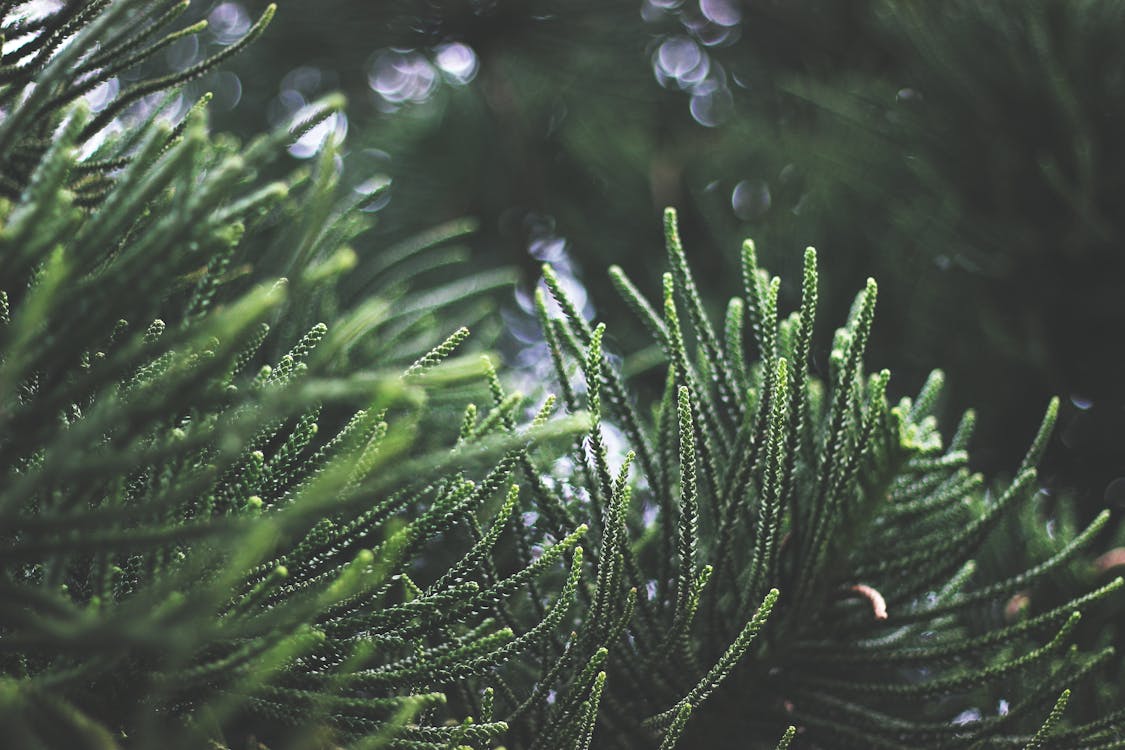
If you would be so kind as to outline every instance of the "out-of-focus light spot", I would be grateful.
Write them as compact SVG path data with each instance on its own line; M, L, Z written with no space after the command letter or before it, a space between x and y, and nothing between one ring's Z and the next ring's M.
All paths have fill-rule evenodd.
M707 127L716 127L724 121L733 109L733 100L729 91L724 87L716 86L709 90L699 91L693 94L690 104L690 111L692 116L698 123Z
M438 46L435 51L435 63L453 83L464 85L470 82L475 76L478 70L479 64L477 56L470 46L459 43L452 43Z
M316 67L310 66L300 66L288 72L282 80L280 86L281 90L294 90L306 96L315 94L322 88L324 76L323 71Z
M980 721L982 717L981 712L977 709L971 708L963 711L954 718L952 722L955 726L962 726Z
M251 18L241 3L233 2L224 2L214 8L208 17L208 28L216 40L225 45L236 41L244 35L251 27Z
M711 47L735 40L739 34L739 29L737 25L731 26L724 26L713 22L702 14L693 12L688 13L680 12L678 18L680 24L690 37L705 46Z
M300 92L293 89L286 89L279 94L278 99L287 114L295 111L307 105L307 100Z
M153 112L159 109L160 113L157 118L169 123L178 123L187 112L189 108L195 104L195 99L190 100L182 94L177 94L169 98L165 92L155 92L139 101L129 112L128 119L130 123L138 122L148 119Z
M307 106L308 102L301 93L293 89L283 89L269 104L267 108L267 118L272 127L278 127L290 122L296 112Z
M663 85L673 81L683 87L700 81L706 76L710 61L695 41L684 36L676 36L665 40L657 50L655 57L656 70L658 79Z
M353 191L360 195L368 196L372 196L387 189L391 185L392 179L385 175L376 175L360 183L353 188Z
M728 27L704 22L696 28L690 27L694 37L706 47L714 47L728 44L736 40L740 36L739 27L735 26Z
M728 27L738 24L741 19L741 12L735 3L730 0L700 0L699 5L701 13L710 21L721 26Z
M387 50L377 54L370 64L368 71L368 82L370 87L379 97L392 105L423 102L430 97L438 84L438 71L423 55L412 51Z
M177 71L184 70L201 60L199 37L193 34L182 38L170 45L164 54L166 62L171 69Z
M85 95L84 99L90 107L92 111L97 112L101 111L111 102L116 98L120 88L120 83L118 78L114 77L100 84Z
M1105 502L1117 508L1125 508L1125 477L1118 477L1111 481L1106 487L1104 494Z
M373 196L375 193L383 191L390 187L390 178L385 174L376 174L375 177L371 177L361 182L356 186L352 190L362 196Z
M801 195L795 205L790 210L793 215L801 215L805 208L810 203L810 194L806 192Z
M346 135L348 127L347 117L342 113L333 113L306 133L287 149L293 157L305 159L313 156L321 150L330 138L334 138L339 143Z
M1072 394L1070 398L1073 405L1080 410L1085 411L1091 409L1094 403L1091 399L1076 394Z
M375 148L366 148L359 150L349 152L348 165L349 171L358 180L363 181L361 185L352 188L358 192L369 192L373 186L368 184L371 180L390 180L391 165L393 161L390 154L383 150ZM381 190L385 186L381 184L373 187Z
M359 207L361 211L372 213L379 211L387 205L391 199L390 187L393 182L389 176L380 174L371 177L355 186L352 190L361 196L366 196L368 200Z
M235 109L242 97L242 85L239 76L229 71L221 71L211 76L208 82L208 87L212 92L214 96L210 106L212 110L221 112Z
M392 198L391 156L385 151L375 148L367 148L350 151L347 161L346 169L353 192L360 196L366 196L366 200L360 203L360 210L369 213L377 212L387 206Z
M540 261L555 264L567 258L566 247L566 241L558 236L534 240L530 243L529 250L530 255Z
M769 209L772 203L772 198L769 186L764 180L743 180L738 183L732 191L731 200L732 209L737 217L744 221L754 220L762 217Z
M642 19L646 22L656 22L661 20L668 14L675 13L682 4L682 0L643 0L640 11Z
M654 23L661 20L665 11L656 5L650 0L646 0L642 3L640 13L643 21L647 23Z

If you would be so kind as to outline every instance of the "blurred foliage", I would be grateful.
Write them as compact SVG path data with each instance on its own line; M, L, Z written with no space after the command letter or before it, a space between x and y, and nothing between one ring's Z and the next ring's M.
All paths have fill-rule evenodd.
M938 363L951 372L950 407L983 407L978 461L989 471L1011 464L1022 448L1010 437L1034 429L1031 405L1056 392L1065 395L1060 443L1048 454L1045 470L1057 483L1078 487L1089 508L1100 505L1108 483L1121 472L1125 354L1103 338L1123 326L1121 218L1113 206L1125 168L1117 134L1125 117L1119 96L1125 61L1116 37L1125 9L1116 3L1054 0L974 2L671 0L402 0L378 3L328 0L314 4L283 3L274 32L233 68L246 83L241 103L219 121L249 133L323 92L339 87L350 95L350 179L393 181L377 232L394 238L424 217L475 217L482 228L472 241L476 256L521 266L530 284L537 261L564 257L596 299L613 299L598 268L624 262L655 283L658 240L653 219L663 205L679 205L687 238L730 249L744 236L755 237L768 264L794 279L804 244L821 249L826 311L841 316L851 301L842 293L870 274L881 278L889 310L872 335L873 362L893 368L909 389ZM700 259L701 287L713 298L716 280L733 271L727 253ZM211 14L237 9L250 19L263 2L217 3ZM609 345L626 351L636 332L625 320ZM827 331L817 332L815 363L826 368Z

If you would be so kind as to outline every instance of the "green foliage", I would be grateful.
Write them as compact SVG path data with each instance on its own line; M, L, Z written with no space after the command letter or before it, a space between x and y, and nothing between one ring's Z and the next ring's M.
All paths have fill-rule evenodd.
M743 246L744 296L729 307L725 340L721 343L706 313L680 244L674 212L665 216L669 262L659 314L616 268L613 279L663 348L668 365L667 389L651 420L644 419L602 352L605 329L583 320L547 267L544 278L563 315L549 318L542 300L540 307L557 370L565 377L573 361L582 364L588 410L600 421L576 454L572 486L585 486L599 535L592 542L599 566L593 601L625 601L633 589L644 592L616 642L594 636L591 645L607 648L603 727L607 744L648 747L663 735L666 747L683 731L686 746L772 747L792 722L810 747L974 747L986 744L1044 746L1112 738L1116 721L1074 727L1054 740L1065 699L1044 720L1052 701L1106 663L1112 648L1088 653L1069 645L1080 614L1121 587L1120 578L1044 611L1002 619L1003 603L1072 559L1106 523L1104 513L1048 560L997 581L974 577L974 559L1001 520L1034 495L1036 465L1056 417L1054 401L1012 484L997 496L981 491L982 479L967 470L971 414L947 443L931 414L944 380L935 372L917 397L892 404L885 398L889 372L864 373L863 351L874 316L875 284L870 281L834 338L827 383L807 374L817 293L816 253L807 250L801 309L785 319L778 312L778 282L757 266L754 244ZM612 464L601 432L610 428L622 431L636 453L637 480L611 482ZM578 632L594 630L599 606ZM746 352L740 333L744 326L752 332ZM631 452L623 462L622 478L634 459Z
M506 615L507 604L567 562L578 570L580 525L533 563L513 569L498 542L517 503L508 475L533 440L572 433L582 418L518 426L519 396L489 410L451 451L425 415L426 392L448 390L489 370L471 361L442 364L467 337L459 330L442 343L432 321L463 308L464 289L410 291L392 267L376 275L371 299L320 324L306 318L332 306L334 280L356 263L346 245L364 225L335 195L330 145L313 175L297 172L274 184L257 176L286 144L340 103L327 101L308 118L244 147L208 135L202 108L173 126L154 116L91 143L106 119L73 102L91 81L121 70L152 31L146 19L169 20L152 3L73 3L35 23L3 6L5 32L39 34L13 55L1 93L0 163L27 167L5 172L10 197L0 202L0 566L0 735L18 747L193 747L257 736L283 748L367 738L365 747L439 747L496 736L506 727L500 720L444 725L444 690L490 672L543 639L572 604L576 579L543 590L551 611L526 629ZM264 257L286 258L287 280L255 266ZM120 112L134 97L127 89L109 110ZM486 426L499 420L509 428L500 436ZM429 550L441 538L444 554Z
M698 207L711 223L770 239L774 247L799 239L832 248L823 260L834 281L845 275L876 274L896 315L884 318L872 344L900 377L919 377L937 361L950 375L950 403L991 405L981 416L976 461L996 471L1015 462L1023 446L1011 438L1034 428L1027 403L1055 392L1064 396L1059 433L1065 435L1043 465L1057 486L1073 486L1087 516L1097 514L1107 485L1119 475L1125 357L1119 347L1101 345L1098 332L1123 326L1119 279L1125 267L1120 249L1125 225L1111 204L1121 185L1125 156L1119 135L1125 116L1115 83L1125 72L1125 59L1114 32L1125 20L1120 4L1058 0L915 2L797 0L786 4L743 4L742 39L714 56L750 87L699 181L760 178L772 193L773 205L741 227L730 219L725 202L698 193ZM787 272L784 257L776 257L775 270Z
M950 375L946 401L951 411L982 405L973 462L991 476L1015 467L1039 416L1026 406L1062 394L1059 436L1041 468L1053 485L1074 487L1087 515L1096 515L1108 484L1121 475L1123 349L1102 342L1101 331L1125 327L1119 280L1125 272L1122 214L1114 209L1125 168L1120 134L1125 123L1119 92L1125 61L1116 33L1124 21L1120 3L1061 0L924 1L890 0L751 2L747 0L385 0L379 3L324 0L288 4L264 41L238 62L245 85L243 103L223 121L248 133L260 127L262 113L315 79L324 90L343 85L357 105L349 110L350 139L391 156L379 168L395 181L394 198L381 212L381 230L394 235L422 223L470 213L480 220L475 249L521 267L530 282L537 265L526 251L545 234L565 241L568 259L623 342L640 335L598 271L607 263L623 264L644 288L660 281L657 265L642 261L659 240L655 216L664 205L677 205L687 234L719 247L753 235L766 249L767 266L786 279L799 280L801 255L787 250L813 243L822 249L822 316L843 318L854 286L870 275L879 278L884 311L869 346L902 388L915 389L936 364ZM479 64L470 84L398 89L425 101L388 101L372 96L373 60L396 49L404 61L433 63L450 42L468 46ZM727 294L717 281L738 270L736 254L698 253L694 263L706 300ZM240 0L247 9L258 9L262 0Z
M1017 566L996 537L1016 517L1037 528L1036 468L1059 411L1054 401L1011 483L996 493L968 468L972 413L946 441L933 414L945 379L936 371L913 400L888 401L889 371L867 373L863 362L874 319L876 287L870 280L833 338L824 379L812 369L819 290L816 252L805 251L799 309L783 315L781 281L760 268L752 241L740 251L743 287L716 326L681 245L674 211L664 215L669 268L657 306L617 267L610 278L651 335L667 367L660 399L646 404L613 361L613 327L588 322L549 266L535 304L560 391L529 411L529 398L508 391L490 359L458 358L483 293L506 282L503 274L476 274L436 287L416 280L457 258L429 248L465 230L449 225L359 262L364 199L340 199L337 143L329 141L309 169L290 170L278 157L286 146L343 105L332 97L246 145L209 134L203 105L169 123L170 109L146 101L213 67L247 40L179 74L132 84L95 115L80 100L96 85L126 72L199 27L175 25L187 2L74 1L34 19L23 5L0 0L0 26L13 43L0 64L0 560L0 735L20 748L241 746L397 748L1006 747L1111 746L1125 728L1120 708L1076 721L1066 709L1113 653L1078 636L1081 619L1123 585L1119 577L1048 596L1106 524L1105 512L1084 530L1067 520ZM262 32L273 6L246 37Z
M190 0L137 3L100 1L85 3L68 2L53 12L34 14L35 9L13 1L0 6L4 40L13 40L11 52L5 47L0 74L0 107L6 114L0 129L0 187L9 198L16 198L53 143L62 148L96 143L95 139L121 112L150 94L167 91L204 74L260 36L277 9L271 4L243 39L186 70L137 84L121 92L95 116L74 125L65 139L55 139L53 129L58 123L58 113L91 91L139 65L173 43L204 30L206 22L168 31L190 5ZM107 194L112 173L126 167L144 129L138 129L133 136L99 148L97 158L88 158L68 177L77 205L93 205ZM171 133L149 145L150 150L164 148L172 138ZM56 172L43 178L63 177Z

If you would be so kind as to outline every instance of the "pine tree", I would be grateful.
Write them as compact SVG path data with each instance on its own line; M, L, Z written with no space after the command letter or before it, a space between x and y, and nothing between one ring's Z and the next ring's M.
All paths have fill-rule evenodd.
M806 251L800 307L786 317L779 310L779 280L758 267L754 243L742 246L743 294L731 300L721 326L710 322L682 249L674 212L666 213L668 264L661 304L650 305L619 268L610 272L616 286L647 326L667 360L667 386L649 421L604 353L605 325L584 321L548 266L543 279L562 316L549 315L546 295L539 293L540 316L569 408L586 407L599 421L576 450L571 485L589 493L588 510L562 494L548 500L600 530L590 545L597 569L577 638L605 674L597 736L608 746L673 746L684 729L686 746L773 747L789 723L800 728L798 744L808 747L1039 747L1110 746L1122 728L1120 710L1089 724L1058 728L1070 692L1111 660L1113 648L1085 652L1070 644L1079 618L1122 586L1120 577L1044 611L1011 610L1011 599L1067 564L1104 528L1109 512L1062 542L1052 556L1000 580L980 580L974 561L1002 519L1030 501L1036 490L1035 469L1057 415L1055 400L1010 485L994 497L967 467L974 415L968 412L949 439L943 437L932 414L944 377L935 371L915 399L887 402L888 371L865 374L862 358L874 316L876 286L872 280L857 297L847 324L835 332L826 383L808 373L818 289L815 250ZM632 448L616 467L605 442L606 430L622 432ZM565 746L567 724L549 725L541 747ZM569 688L589 691L587 671L578 671Z
M424 261L425 243L386 256L369 301L347 310L334 303L333 283L357 261L348 246L365 222L334 194L334 146L327 145L317 168L270 183L258 176L292 140L341 105L324 101L299 122L244 146L209 135L202 105L174 123L128 107L146 92L172 89L202 68L135 86L96 115L80 101L86 90L199 27L165 30L187 3L70 3L36 20L8 2L0 6L5 37L24 41L5 55L0 141L6 198L0 199L0 437L0 734L11 747L195 747L257 736L280 748L366 738L366 746L425 748L496 736L505 726L497 720L444 724L445 690L491 670L539 642L572 604L574 576L539 588L551 611L537 626L506 618L506 602L579 559L580 526L523 569L500 568L494 545L511 521L518 495L508 476L534 440L574 431L573 419L525 425L509 438L490 434L500 420L515 428L524 403L515 395L456 432L436 430L442 413L427 413L425 394L457 390L490 370L473 359L443 365L469 334L460 328L442 341L435 322L464 307L464 289L410 290L401 275ZM337 306L327 325L306 319ZM129 127L104 130L114 117L125 117Z
M612 327L585 320L549 266L536 304L560 393L535 402L506 388L491 359L458 356L470 333L453 322L480 315L475 295L502 282L492 275L428 289L414 279L436 263L428 246L460 230L443 228L356 265L366 196L344 200L337 189L339 144L329 141L310 169L292 170L278 158L284 147L344 104L335 96L246 145L209 133L205 101L177 113L175 87L216 65L262 31L274 9L227 51L175 76L132 84L96 114L82 101L88 92L201 27L175 25L188 2L70 1L37 17L23 4L1 1L0 167L0 736L15 747L340 747L385 748L964 747L1116 747L1125 728L1120 707L1088 721L1069 721L1071 697L1097 680L1113 649L1077 645L1078 621L1123 585L1117 577L1044 606L1026 592L1053 580L1092 545L1108 514L1083 529L1061 523L1045 557L1001 574L996 531L1022 507L1034 512L1035 470L1058 412L1054 401L1011 483L1000 490L968 468L972 412L945 438L933 414L944 380L935 372L914 399L887 400L889 373L864 370L877 289L870 281L834 338L825 379L810 368L819 290L815 251L807 250L798 310L781 314L781 282L759 267L753 242L742 246L743 289L715 325L686 260L673 211L665 216L669 271L654 307L619 268L610 277L653 338L667 367L663 396L653 405L636 396L612 356ZM346 272L364 277L359 302L339 292Z

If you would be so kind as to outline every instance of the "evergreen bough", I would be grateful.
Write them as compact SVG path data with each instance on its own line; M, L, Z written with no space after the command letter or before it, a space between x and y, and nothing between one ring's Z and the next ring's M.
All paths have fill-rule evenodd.
M351 306L336 292L337 279L359 261L349 248L366 222L336 197L335 144L328 143L314 166L269 183L258 176L286 145L342 105L331 98L288 127L243 146L207 133L205 105L169 125L159 106L140 113L132 105L207 71L243 43L181 73L134 85L96 115L80 101L86 93L199 27L174 25L188 2L75 1L34 19L20 3L0 2L4 46L0 77L0 737L20 748L241 746L252 736L272 747L523 748L825 747L1117 747L1123 712L1068 726L1065 709L1073 691L1112 655L1072 644L1080 614L1122 586L1119 578L1046 610L1025 612L1011 603L1081 553L1107 521L1105 513L1027 571L994 581L973 568L993 529L1036 492L1036 465L1056 417L1055 401L1010 485L994 495L967 467L972 413L945 439L932 413L943 383L936 372L913 400L887 401L889 374L862 367L877 294L871 281L834 337L825 380L810 374L818 284L815 252L807 251L799 310L780 314L780 282L759 268L753 243L742 247L743 291L714 325L691 275L672 212L665 215L669 266L660 303L652 306L618 268L611 278L649 330L668 365L662 399L644 409L605 350L608 327L585 320L548 267L536 303L568 417L553 417L555 396L529 411L525 397L508 393L489 361L453 360L469 331L442 323L466 315L464 300L498 277L418 291L409 279L427 266L424 242L407 244L362 269L370 298ZM572 439L573 455L545 470L539 444ZM448 409L464 393L474 393L454 435ZM609 432L623 433L630 451L611 456Z
M1036 493L1035 465L1046 445L1059 405L1053 401L1012 483L994 496L967 466L974 416L967 412L951 439L944 439L932 414L944 380L934 372L916 397L891 404L886 396L889 372L865 373L862 356L874 315L876 285L870 280L833 340L825 382L809 373L817 292L816 251L807 249L799 309L786 317L779 310L780 281L759 268L754 243L742 246L743 295L731 300L721 326L710 321L681 246L673 210L664 215L669 264L659 305L651 305L618 267L611 279L648 328L668 363L665 394L648 419L603 351L605 327L584 320L548 266L544 283L561 314L549 315L546 295L540 292L537 307L569 408L587 408L598 422L576 451L569 486L589 493L588 508L568 501L569 492L546 498L562 519L591 517L597 573L581 628L589 649L602 648L606 674L598 736L609 746L672 746L682 732L688 747L774 747L779 736L807 747L1111 747L1122 732L1120 711L1091 724L1058 729L1069 692L1112 657L1112 647L1086 653L1071 643L1081 613L1122 586L1120 577L1044 612L1004 612L1011 600L1075 558L1107 523L1106 511L1042 563L1004 580L981 580L973 560L1001 519ZM602 432L612 427L624 434L632 449L615 470Z
M434 317L450 317L470 295L457 287L413 291L402 273L424 248L407 248L372 273L371 298L352 309L340 308L332 283L358 261L347 245L365 223L335 196L334 147L329 143L312 173L297 171L278 183L257 176L296 137L341 105L329 99L292 126L243 146L208 135L202 106L172 125L154 114L139 121L125 109L139 92L176 86L203 67L126 90L99 115L77 101L88 88L199 26L164 34L160 29L187 3L73 2L36 21L9 3L0 4L3 34L26 42L5 55L0 98L0 150L5 197L0 200L0 730L4 745L23 748L243 745L250 735L279 747L350 741L366 747L436 748L498 736L506 725L490 718L445 724L444 691L493 670L542 640L573 603L575 573L543 589L548 613L527 627L505 615L508 602L579 564L580 525L526 567L513 568L495 548L518 502L508 475L533 440L574 432L575 420L555 420L516 427L524 402L510 397L442 442L422 398L490 371L473 360L442 365L467 337L463 329L435 341ZM126 117L130 127L105 135L106 112ZM515 434L498 437L489 426L508 419ZM455 526L477 535L465 545L452 538ZM337 308L329 326L307 318ZM444 535L443 554L425 555ZM279 266L289 278L267 278Z

